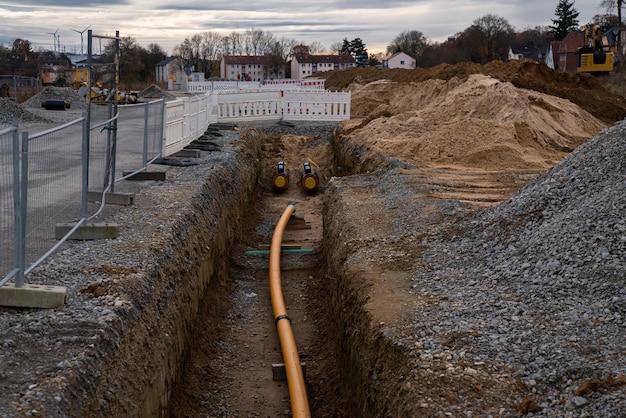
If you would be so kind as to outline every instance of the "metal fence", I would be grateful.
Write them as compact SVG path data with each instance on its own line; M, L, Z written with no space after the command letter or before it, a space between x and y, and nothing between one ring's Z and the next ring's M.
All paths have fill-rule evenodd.
M113 191L115 184L132 174L146 169L149 163L161 156L164 120L164 101L159 100L138 105L118 106L116 115L112 106L98 106L95 112L51 129L33 134L26 132L19 133L18 125L0 131L0 254L0 286L13 279L19 288L25 281L25 277L73 234L75 230L100 212L104 206L105 199L89 199L90 192L103 193ZM59 237L59 223L71 226L63 235Z
M317 120L338 121L350 118L350 93L315 91L241 91L237 92L209 92L166 102L162 99L139 104L125 105L92 106L85 116L49 130L33 134L26 132L19 133L18 125L0 131L0 287L14 278L16 286L22 286L26 276L65 241L82 225L99 214L104 207L106 193L115 191L115 184L145 169L159 157L171 155L181 150L203 134L210 124L221 122L289 120ZM56 227L59 223L70 227L61 238Z
M20 223L15 223L18 215L19 177L19 135L17 125L0 131L0 286L11 277L17 274L16 248L19 244L18 240L20 236L18 229Z

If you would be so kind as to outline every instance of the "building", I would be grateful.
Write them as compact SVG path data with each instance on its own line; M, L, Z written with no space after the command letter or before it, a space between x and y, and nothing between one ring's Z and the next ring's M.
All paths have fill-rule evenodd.
M557 53L561 47L562 41L552 41L549 45L544 59L544 63L550 68L554 70L558 70L558 57Z
M538 63L542 63L546 61L545 60L546 52L549 46L543 45L536 45L532 43L528 43L524 44L512 44L510 45L507 58L509 60L513 60L530 59Z
M345 69L349 68L356 67L356 60L350 55L312 55L308 54L293 57L291 64L291 78L300 80L310 76L315 73L322 72Z
M159 62L155 65L156 81L159 82L168 82L168 80L175 80L178 72L182 71L181 59L178 57L171 56L173 57L167 57Z
M578 64L578 49L585 44L585 35L583 31L576 30L569 32L563 40L557 45L559 50L553 51L555 56L554 61L555 69L562 72L575 73L577 72Z
M222 58L220 66L220 77L227 80L248 81L262 81L268 79L278 79L285 78L285 65L281 60L274 56L269 55L253 56L249 55L243 56L231 56L227 55Z
M389 68L416 69L416 59L403 52L397 52L383 62L383 68Z

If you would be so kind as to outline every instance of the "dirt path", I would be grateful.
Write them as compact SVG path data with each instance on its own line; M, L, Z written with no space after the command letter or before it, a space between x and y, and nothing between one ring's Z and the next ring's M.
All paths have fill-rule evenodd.
M325 312L324 278L321 274L320 261L322 233L322 211L323 185L319 192L311 195L302 190L299 183L301 162L311 159L315 164L322 183L329 177L324 174L330 163L330 143L304 137L284 136L280 138L267 138L259 190L252 214L232 251L230 261L213 289L205 307L203 327L199 327L184 386L176 388L171 417L209 416L214 417L275 417L291 415L287 381L274 379L272 366L283 362L269 296L269 254L262 253L269 248L276 223L289 203L294 201L296 211L283 236L283 244L290 252L281 254L281 273L284 298L294 333L301 361L305 364L305 379L312 417L350 416L350 396L340 381L339 366ZM285 192L278 194L271 189L270 180L279 159L284 160L290 169L290 184Z

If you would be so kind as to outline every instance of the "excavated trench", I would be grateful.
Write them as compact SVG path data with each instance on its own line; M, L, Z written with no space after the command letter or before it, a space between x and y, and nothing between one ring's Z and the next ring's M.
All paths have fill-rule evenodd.
M228 257L214 274L202 305L191 339L191 351L170 400L169 417L203 416L220 417L274 417L291 415L289 394L275 321L272 313L269 286L269 248L275 225L288 204L295 203L295 210L283 235L281 259L281 279L285 303L304 370L307 395L312 417L362 416L368 414L359 413L341 349L341 328L336 320L338 312L330 308L338 306L329 298L334 294L332 274L324 271L323 215L325 195L328 182L335 173L332 145L332 126L317 126L314 133L262 136L260 155L260 169L257 185ZM279 191L272 187L272 177L280 160L285 164L289 181L285 190ZM311 167L320 184L317 190L306 190L301 181L305 163Z
M269 246L275 225L290 201L297 209L284 234L281 270L284 298L301 360L304 365L308 400L313 417L421 416L418 400L427 395L435 405L438 388L412 386L406 378L413 371L402 346L395 344L390 328L410 317L414 303L406 290L421 246L415 244L422 229L441 220L447 207L422 199L441 187L412 182L415 176L400 162L369 154L336 133L332 124L303 124L294 126L245 128L216 138L197 166L170 169L167 182L153 185L137 194L135 207L122 210L113 218L128 231L112 243L96 243L86 249L99 259L85 259L80 245L59 255L67 259L60 266L75 265L73 296L59 315L46 316L45 339L38 334L16 333L12 344L29 356L30 391L4 390L0 415L15 416L33 415L62 416L278 417L291 415L288 385L283 376L281 352L269 294ZM278 162L283 160L289 172L289 186L277 193L270 184ZM318 175L320 186L316 192L305 191L299 181L306 161ZM10 369L4 373L8 388L22 376ZM55 363L64 365L58 372L35 376L33 371L54 369ZM65 269L59 275L72 274Z

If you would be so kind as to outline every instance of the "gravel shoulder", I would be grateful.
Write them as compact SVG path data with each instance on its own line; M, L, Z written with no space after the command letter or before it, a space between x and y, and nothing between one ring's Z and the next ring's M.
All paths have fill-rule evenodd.
M617 417L626 415L626 367L624 345L626 322L626 168L625 123L619 123L584 144L559 163L495 206L485 207L432 196L433 180L417 182L407 173L413 169L400 168L331 180L325 208L327 274L335 278L334 299L342 301L338 311L350 356L352 369L362 389L361 404L378 416L517 416L521 413L553 417ZM358 155L367 161L368 152Z

